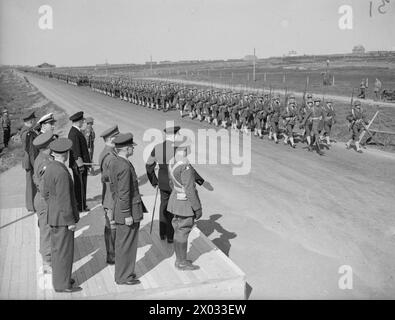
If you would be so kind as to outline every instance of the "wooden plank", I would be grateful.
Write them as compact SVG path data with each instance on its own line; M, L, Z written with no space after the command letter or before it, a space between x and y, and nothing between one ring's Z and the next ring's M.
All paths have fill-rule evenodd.
M42 265L41 258L39 252L39 231L37 227L34 232L35 236L34 238L35 248L34 252L35 256L36 269L34 273L34 274L36 282L36 298L40 300L41 300L45 299L44 280L42 273ZM37 225L38 220L37 215L34 218L34 223Z
M76 238L74 241L74 260L73 267L74 273L72 273L72 276L76 282L75 286L76 285L77 285L83 288L83 290L79 292L71 293L71 297L76 298L85 297L89 295L87 283L85 281L87 278L85 271L82 264L76 271L76 267L75 265L77 261L82 259L83 259L83 256L81 252L80 253L80 248L79 243L80 239ZM78 260L75 262L76 256Z
M29 232L30 228L29 223L30 216L26 218L26 215L23 215L23 220L21 221L22 225L22 251L20 263L21 267L21 271L19 291L19 298L26 300L28 297L29 286L28 279L28 272L29 266L27 262L29 258L29 245L27 241L27 237L29 236Z
M4 266L1 277L1 299L7 299L8 297L9 283L9 279L11 271L12 253L12 249L10 248L12 243L12 225L3 228L1 232L5 240L4 242L2 241L1 245L3 249L4 257L1 258L4 260ZM3 226L9 223L12 219L12 215L6 211L2 211L3 221L4 222Z

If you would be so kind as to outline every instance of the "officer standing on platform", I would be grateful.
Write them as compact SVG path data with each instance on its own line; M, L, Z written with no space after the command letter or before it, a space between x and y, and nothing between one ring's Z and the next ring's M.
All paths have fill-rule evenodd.
M113 208L114 204L113 195L111 191L111 184L109 176L109 165L111 160L116 157L113 140L120 133L117 125L105 130L100 136L104 139L105 146L99 157L99 162L101 174L102 188L102 204L104 211L105 225L104 232L104 236L107 255L107 264L115 264L115 248L116 228L114 218Z
M194 270L199 269L199 266L193 265L191 261L187 259L188 236L191 231L195 221L199 219L202 215L202 206L196 189L195 178L195 171L189 163L187 156L189 146L185 143L176 149L175 157L169 165L169 173L172 189L167 209L170 212L174 215L172 222L175 231L174 238L174 247L176 256L175 267L179 270Z
M92 162L91 161L86 140L81 130L84 120L83 112L79 111L71 116L69 119L72 121L72 126L69 132L68 137L72 142L72 148L70 152L69 166L72 170L75 189L75 195L77 202L77 207L80 212L89 211L89 209L86 204L87 175L87 171L89 168L89 166L83 164Z
M82 131L84 135L87 142L88 150L90 158L93 161L94 148L95 132L93 128L94 120L92 117L87 117L85 121L86 125L85 129L83 130Z
M44 133L48 131L54 131L54 126L56 121L53 115L53 113L49 113L40 118L38 122L37 122L40 126L40 133Z
M168 165L170 160L174 158L175 150L174 143L177 139L177 135L180 129L181 128L177 126L164 129L166 136L165 141L155 146L146 164L147 177L154 188L159 187L161 199L159 218L159 231L160 237L163 241L166 236L169 243L173 243L174 231L172 224L173 215L166 209L167 207L171 192L169 181ZM204 180L195 170L196 177L195 181L200 185L203 185ZM155 168L158 163L159 167L158 178L155 173Z
M133 141L133 134L129 133L120 134L113 140L115 147L116 157L110 161L109 167L110 173L110 179L114 196L114 218L116 226L115 253L115 282L120 285L135 285L140 283L135 274L135 268L140 222L143 218L143 213L147 212L144 205L139 191L137 175L132 164L128 159L133 154L134 146L136 145Z
M31 213L35 211L34 204L34 198L37 192L36 187L33 181L34 167L34 161L38 153L37 149L33 145L33 140L38 136L34 129L35 120L35 116L34 111L28 111L22 118L24 122L24 126L21 131L22 148L24 152L24 156L22 162L22 166L26 173L26 188L25 199L26 207L27 211Z
M50 154L49 144L57 137L50 131L49 131L40 135L33 140L33 145L40 151L34 162L34 174L33 178L37 189L36 195L34 199L34 207L35 207L38 219L38 225L40 232L40 247L39 251L42 257L43 263L43 269L44 273L51 273L51 251L50 232L50 228L47 222L48 220L48 210L47 205L43 197L43 178L47 165L54 159Z
M53 154L54 160L48 163L44 176L43 187L43 196L48 206L48 224L51 228L50 232L51 242L51 251L52 279L53 287L56 292L71 292L83 290L79 287L72 288L74 281L71 277L74 253L74 232L79 219L79 214L75 197L73 183L71 176L65 164L69 156L69 151L72 147L72 140L65 138L60 138L51 142L49 147Z

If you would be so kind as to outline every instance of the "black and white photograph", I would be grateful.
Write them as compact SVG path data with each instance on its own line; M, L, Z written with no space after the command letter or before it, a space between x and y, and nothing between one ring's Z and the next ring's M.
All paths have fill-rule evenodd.
M183 317L189 315L247 315L250 300L395 300L395 1L391 0L53 0L0 0L0 300L146 300L151 306L144 309L144 316ZM193 309L181 304L185 301L199 301Z

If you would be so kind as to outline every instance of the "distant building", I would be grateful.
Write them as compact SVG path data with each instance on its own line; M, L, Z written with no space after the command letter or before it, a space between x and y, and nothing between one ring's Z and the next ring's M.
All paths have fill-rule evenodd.
M250 61L250 62L254 61L254 58L256 61L257 57L253 55L247 55L244 57L244 61Z
M158 63L156 61L152 61L151 63L151 61L147 61L146 63L145 61L145 65L150 65L152 62L152 65L156 65Z
M353 50L352 48L352 53L355 54L365 54L365 48L361 45L356 45L358 46L354 46Z
M49 64L45 62L37 66L39 68L54 68L57 66Z
M293 50L292 50L288 52L288 56L290 57L294 57L297 56L297 52Z

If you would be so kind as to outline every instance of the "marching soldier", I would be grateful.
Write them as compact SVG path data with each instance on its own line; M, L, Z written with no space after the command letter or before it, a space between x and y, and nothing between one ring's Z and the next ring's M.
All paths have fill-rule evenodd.
M53 154L54 160L48 163L45 172L43 180L43 196L48 206L48 225L50 226L51 250L52 278L53 287L56 292L73 292L83 290L79 287L72 287L74 280L71 278L74 252L74 232L79 219L79 215L75 197L72 178L65 164L68 158L70 150L72 146L72 140L65 138L60 138L51 142L49 147Z
M176 257L175 266L178 270L194 270L199 269L199 266L193 264L187 258L188 236L196 220L200 219L202 215L202 208L195 183L195 178L196 172L189 163L187 158L188 146L179 146L176 150L175 158L169 165L169 174L171 181L172 190L168 204L167 210L174 215L172 222L174 230L174 248Z
M382 85L381 81L377 78L375 80L374 88L375 100L380 100L380 95L382 87Z
M83 112L79 111L71 116L69 119L72 121L72 126L69 132L68 137L72 142L72 147L70 153L69 166L72 170L73 174L75 197L76 197L78 210L81 212L86 211L90 211L86 204L87 175L87 171L90 167L83 163L90 163L91 161L87 144L86 140L81 130L84 121Z
M324 136L326 139L327 145L330 145L331 143L330 137L333 125L336 123L336 113L334 108L332 104L332 100L328 99L327 98L326 103L326 104L323 109L324 111L325 116L324 125Z
M43 269L44 273L51 273L51 249L50 232L51 228L48 224L48 208L43 196L43 178L47 165L54 159L50 154L49 144L57 137L51 131L38 135L33 141L33 145L40 151L34 162L34 176L33 176L37 191L34 201L34 207L35 207L38 219L38 225L40 232L40 247L39 251L42 257L43 263Z
M113 195L111 191L111 187L109 165L112 159L116 157L113 140L119 133L118 126L114 126L104 131L100 136L104 139L105 146L99 157L99 163L101 172L102 190L102 204L104 211L105 224L104 235L107 256L106 260L108 264L115 264L115 247L116 229L113 210L114 204Z
M281 116L284 120L284 124L286 131L284 135L284 144L288 144L288 138L292 148L296 148L294 141L294 132L293 132L297 116L297 112L295 99L292 95L290 98L289 96L288 104L283 112Z
M320 135L319 133L322 129L322 124L325 120L325 115L320 103L321 103L321 99L317 97L314 100L314 104L312 108L308 111L304 119L304 126L306 129L306 124L309 125L310 136L312 140L308 148L309 152L313 150L312 144L315 145L317 149L318 154L323 155L320 145ZM307 128L306 133L307 135Z
M114 140L116 157L110 161L109 169L110 173L110 180L113 186L114 200L114 218L116 226L115 253L115 282L120 285L135 285L140 283L135 274L135 266L138 243L138 238L140 222L143 218L143 213L147 212L144 205L139 191L137 175L132 164L128 159L133 154L134 146L136 145L133 141L133 134L129 133L119 134Z
M166 128L164 130L166 137L164 142L155 146L146 164L146 168L148 179L154 188L159 187L160 193L160 199L159 232L161 240L167 238L167 242L173 243L174 231L172 223L173 216L167 209L169 198L170 198L171 190L169 182L168 165L170 161L174 158L175 151L174 142L177 141L177 134L180 129L179 125L174 127ZM196 182L200 185L204 184L204 180L196 171ZM159 167L158 178L155 173L155 168L158 163Z
M366 93L366 83L365 79L362 79L360 85L360 92L358 96L359 98L364 99L365 99Z
M34 198L37 192L36 187L33 180L34 168L34 161L38 153L32 142L37 137L37 133L34 129L35 120L35 116L34 111L29 111L22 117L24 122L24 126L21 131L21 135L22 147L24 151L24 156L22 162L22 166L26 173L26 188L25 199L26 207L27 211L31 213L35 211L34 206Z
M349 149L351 148L351 143L354 142L356 147L357 152L362 153L362 150L359 143L360 134L361 134L367 124L369 123L366 117L366 115L363 109L362 110L361 102L357 100L354 102L354 106L351 110L351 111L347 117L347 119L349 122L349 129L351 132L351 136L350 140L346 143L346 148Z
M40 126L40 134L50 131L54 131L56 121L53 115L53 113L48 113L39 119L38 123L37 121L39 128Z
M270 123L269 140L274 139L274 140L277 145L278 141L279 126L278 128L281 112L280 101L280 96L276 95L272 104L270 112Z

